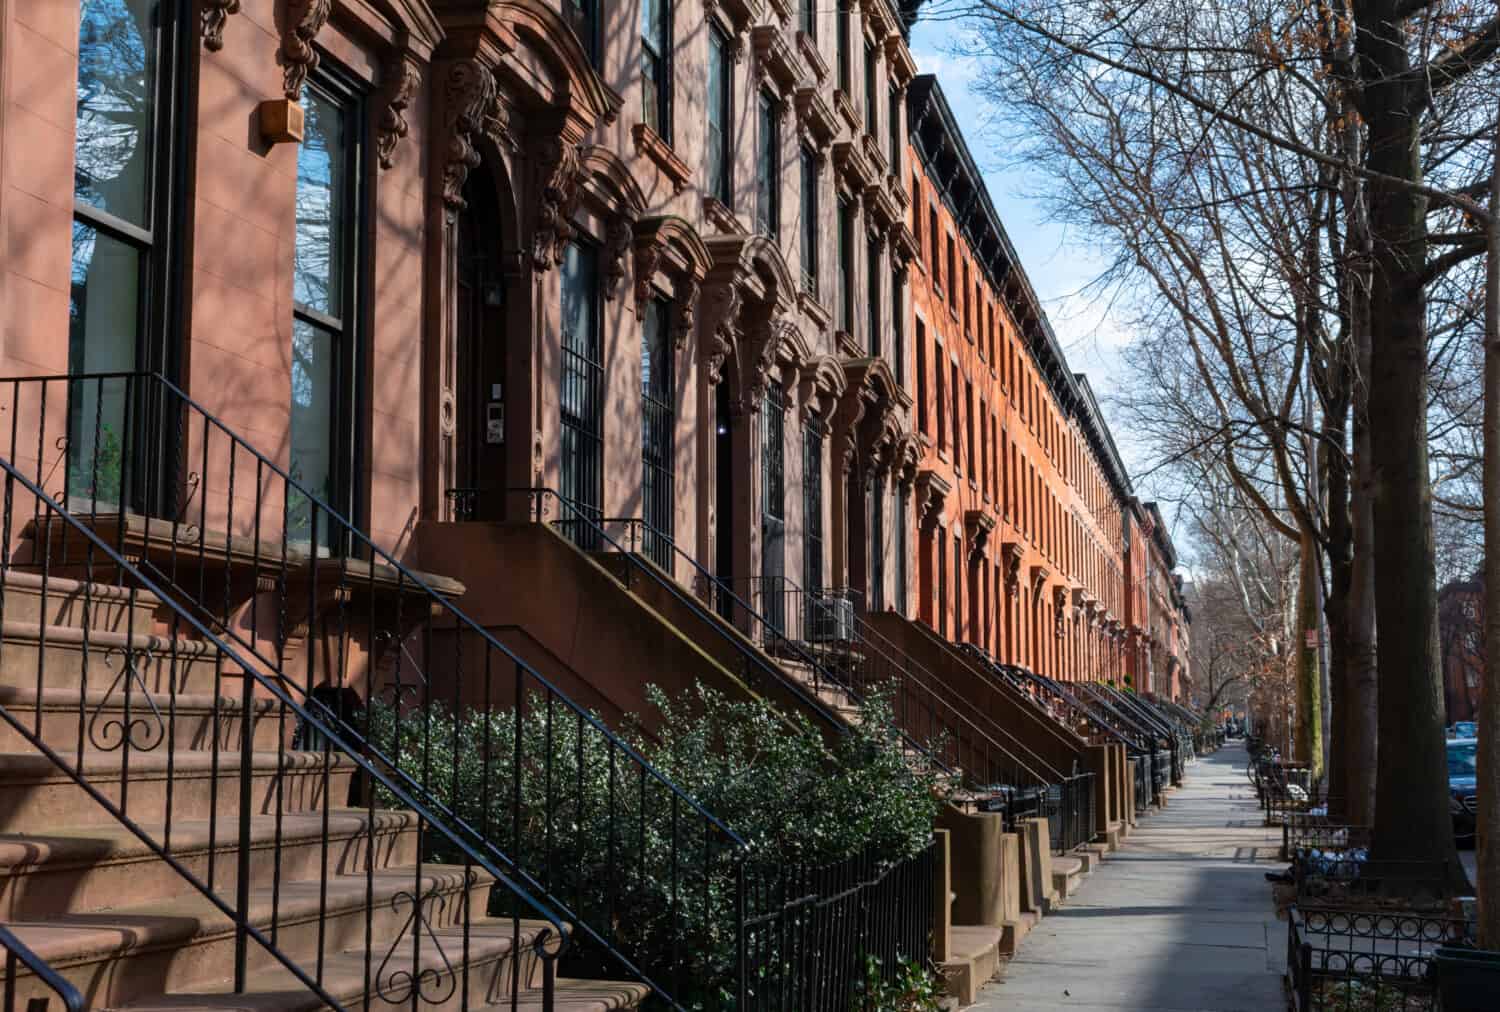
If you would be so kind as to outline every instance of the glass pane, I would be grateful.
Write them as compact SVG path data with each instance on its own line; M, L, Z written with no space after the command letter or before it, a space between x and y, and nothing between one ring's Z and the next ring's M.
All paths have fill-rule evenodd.
M644 42L658 55L665 53L665 19L667 0L643 0L642 7L641 33Z
M294 257L294 300L301 305L339 319L343 315L342 292L345 223L347 219L347 127L345 110L323 93L309 87L304 96L305 139L299 151L296 208L296 241Z
M141 251L75 220L73 224L68 373L72 374L128 372L135 368L136 336L140 310ZM67 495L111 505L119 503L125 449L125 379L79 383L70 390Z
M80 15L75 184L77 198L145 228L150 226L149 180L151 176L152 132L156 80L155 25L157 13L155 0L83 0Z
M310 493L331 504L334 499L336 474L334 437L332 422L334 412L337 342L333 334L302 319L293 319L292 347L290 441L290 476ZM288 537L294 540L310 541L312 525L312 504L305 497L294 494L289 497ZM327 517L318 517L320 542L327 536Z

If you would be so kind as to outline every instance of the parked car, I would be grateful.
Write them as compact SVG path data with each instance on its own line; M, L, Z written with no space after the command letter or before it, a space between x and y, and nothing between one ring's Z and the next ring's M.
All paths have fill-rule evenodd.
M1477 738L1477 723L1470 721L1462 721L1452 724L1448 730L1447 738L1456 739Z
M1450 809L1453 819L1455 837L1461 842L1473 845L1476 829L1477 800L1476 795L1477 770L1476 765L1477 739L1470 737L1449 740L1446 744L1450 795Z

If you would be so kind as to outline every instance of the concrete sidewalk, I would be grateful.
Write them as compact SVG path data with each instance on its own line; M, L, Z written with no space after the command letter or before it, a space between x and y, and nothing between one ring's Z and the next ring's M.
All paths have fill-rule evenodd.
M1188 767L1183 787L1169 794L1167 807L1144 816L1120 851L1112 855L1061 909L1046 917L1025 939L1001 980L986 987L975 1010L992 1010L1159 1010L1175 1012L1261 1012L1285 1007L1281 979L1285 964L1285 923L1277 921L1265 872L1279 870L1280 830L1265 829L1244 771L1246 755L1241 744L1232 742L1219 752Z

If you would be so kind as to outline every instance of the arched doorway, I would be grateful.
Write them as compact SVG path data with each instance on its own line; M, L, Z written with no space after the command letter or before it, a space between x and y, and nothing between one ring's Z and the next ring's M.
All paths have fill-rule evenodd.
M484 163L470 171L463 190L464 206L457 216L457 263L455 293L455 434L454 487L448 492L456 519L494 520L503 518L506 477L506 419L508 384L506 325L508 281L502 270L502 224L496 180Z

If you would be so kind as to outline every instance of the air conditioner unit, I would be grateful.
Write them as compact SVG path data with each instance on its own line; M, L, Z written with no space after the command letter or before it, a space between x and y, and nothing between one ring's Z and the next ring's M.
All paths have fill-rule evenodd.
M854 604L851 599L839 597L809 598L807 622L810 641L819 643L838 642L851 642L854 638Z

